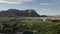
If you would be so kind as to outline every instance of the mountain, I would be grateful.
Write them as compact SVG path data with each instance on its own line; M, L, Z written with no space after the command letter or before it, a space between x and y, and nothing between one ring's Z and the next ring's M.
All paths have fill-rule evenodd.
M41 16L37 13L36 12L36 11L32 9L22 10L13 9L9 9L5 11L0 11L0 17L39 17Z
M60 15L55 15L51 17L60 18Z

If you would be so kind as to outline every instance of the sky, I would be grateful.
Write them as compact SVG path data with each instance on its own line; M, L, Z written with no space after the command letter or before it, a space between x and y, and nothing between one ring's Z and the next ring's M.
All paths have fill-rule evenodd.
M15 9L23 10L27 9L31 9L35 10L38 14L43 15L60 15L60 0L0 0L0 12L2 10Z

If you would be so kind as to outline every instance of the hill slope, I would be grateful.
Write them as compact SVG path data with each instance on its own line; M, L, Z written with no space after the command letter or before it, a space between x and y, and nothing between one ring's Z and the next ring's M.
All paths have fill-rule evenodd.
M39 17L41 16L37 13L36 12L36 11L31 9L23 10L12 9L8 9L10 10L2 11L0 13L0 17Z

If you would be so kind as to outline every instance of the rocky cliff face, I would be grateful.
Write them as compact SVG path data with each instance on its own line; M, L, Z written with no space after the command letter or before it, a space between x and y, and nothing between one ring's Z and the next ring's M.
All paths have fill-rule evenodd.
M8 9L10 10L2 11L0 13L0 17L39 17L41 16L37 13L36 12L36 11L31 9L23 10L12 9Z

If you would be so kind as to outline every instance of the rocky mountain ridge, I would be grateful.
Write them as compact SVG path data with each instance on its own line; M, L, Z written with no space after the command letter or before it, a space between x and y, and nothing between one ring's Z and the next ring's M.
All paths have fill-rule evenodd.
M9 9L5 11L0 11L0 17L41 17L41 15L39 15L36 11L32 9L22 10L13 9ZM46 17L44 14L43 17L45 16Z

